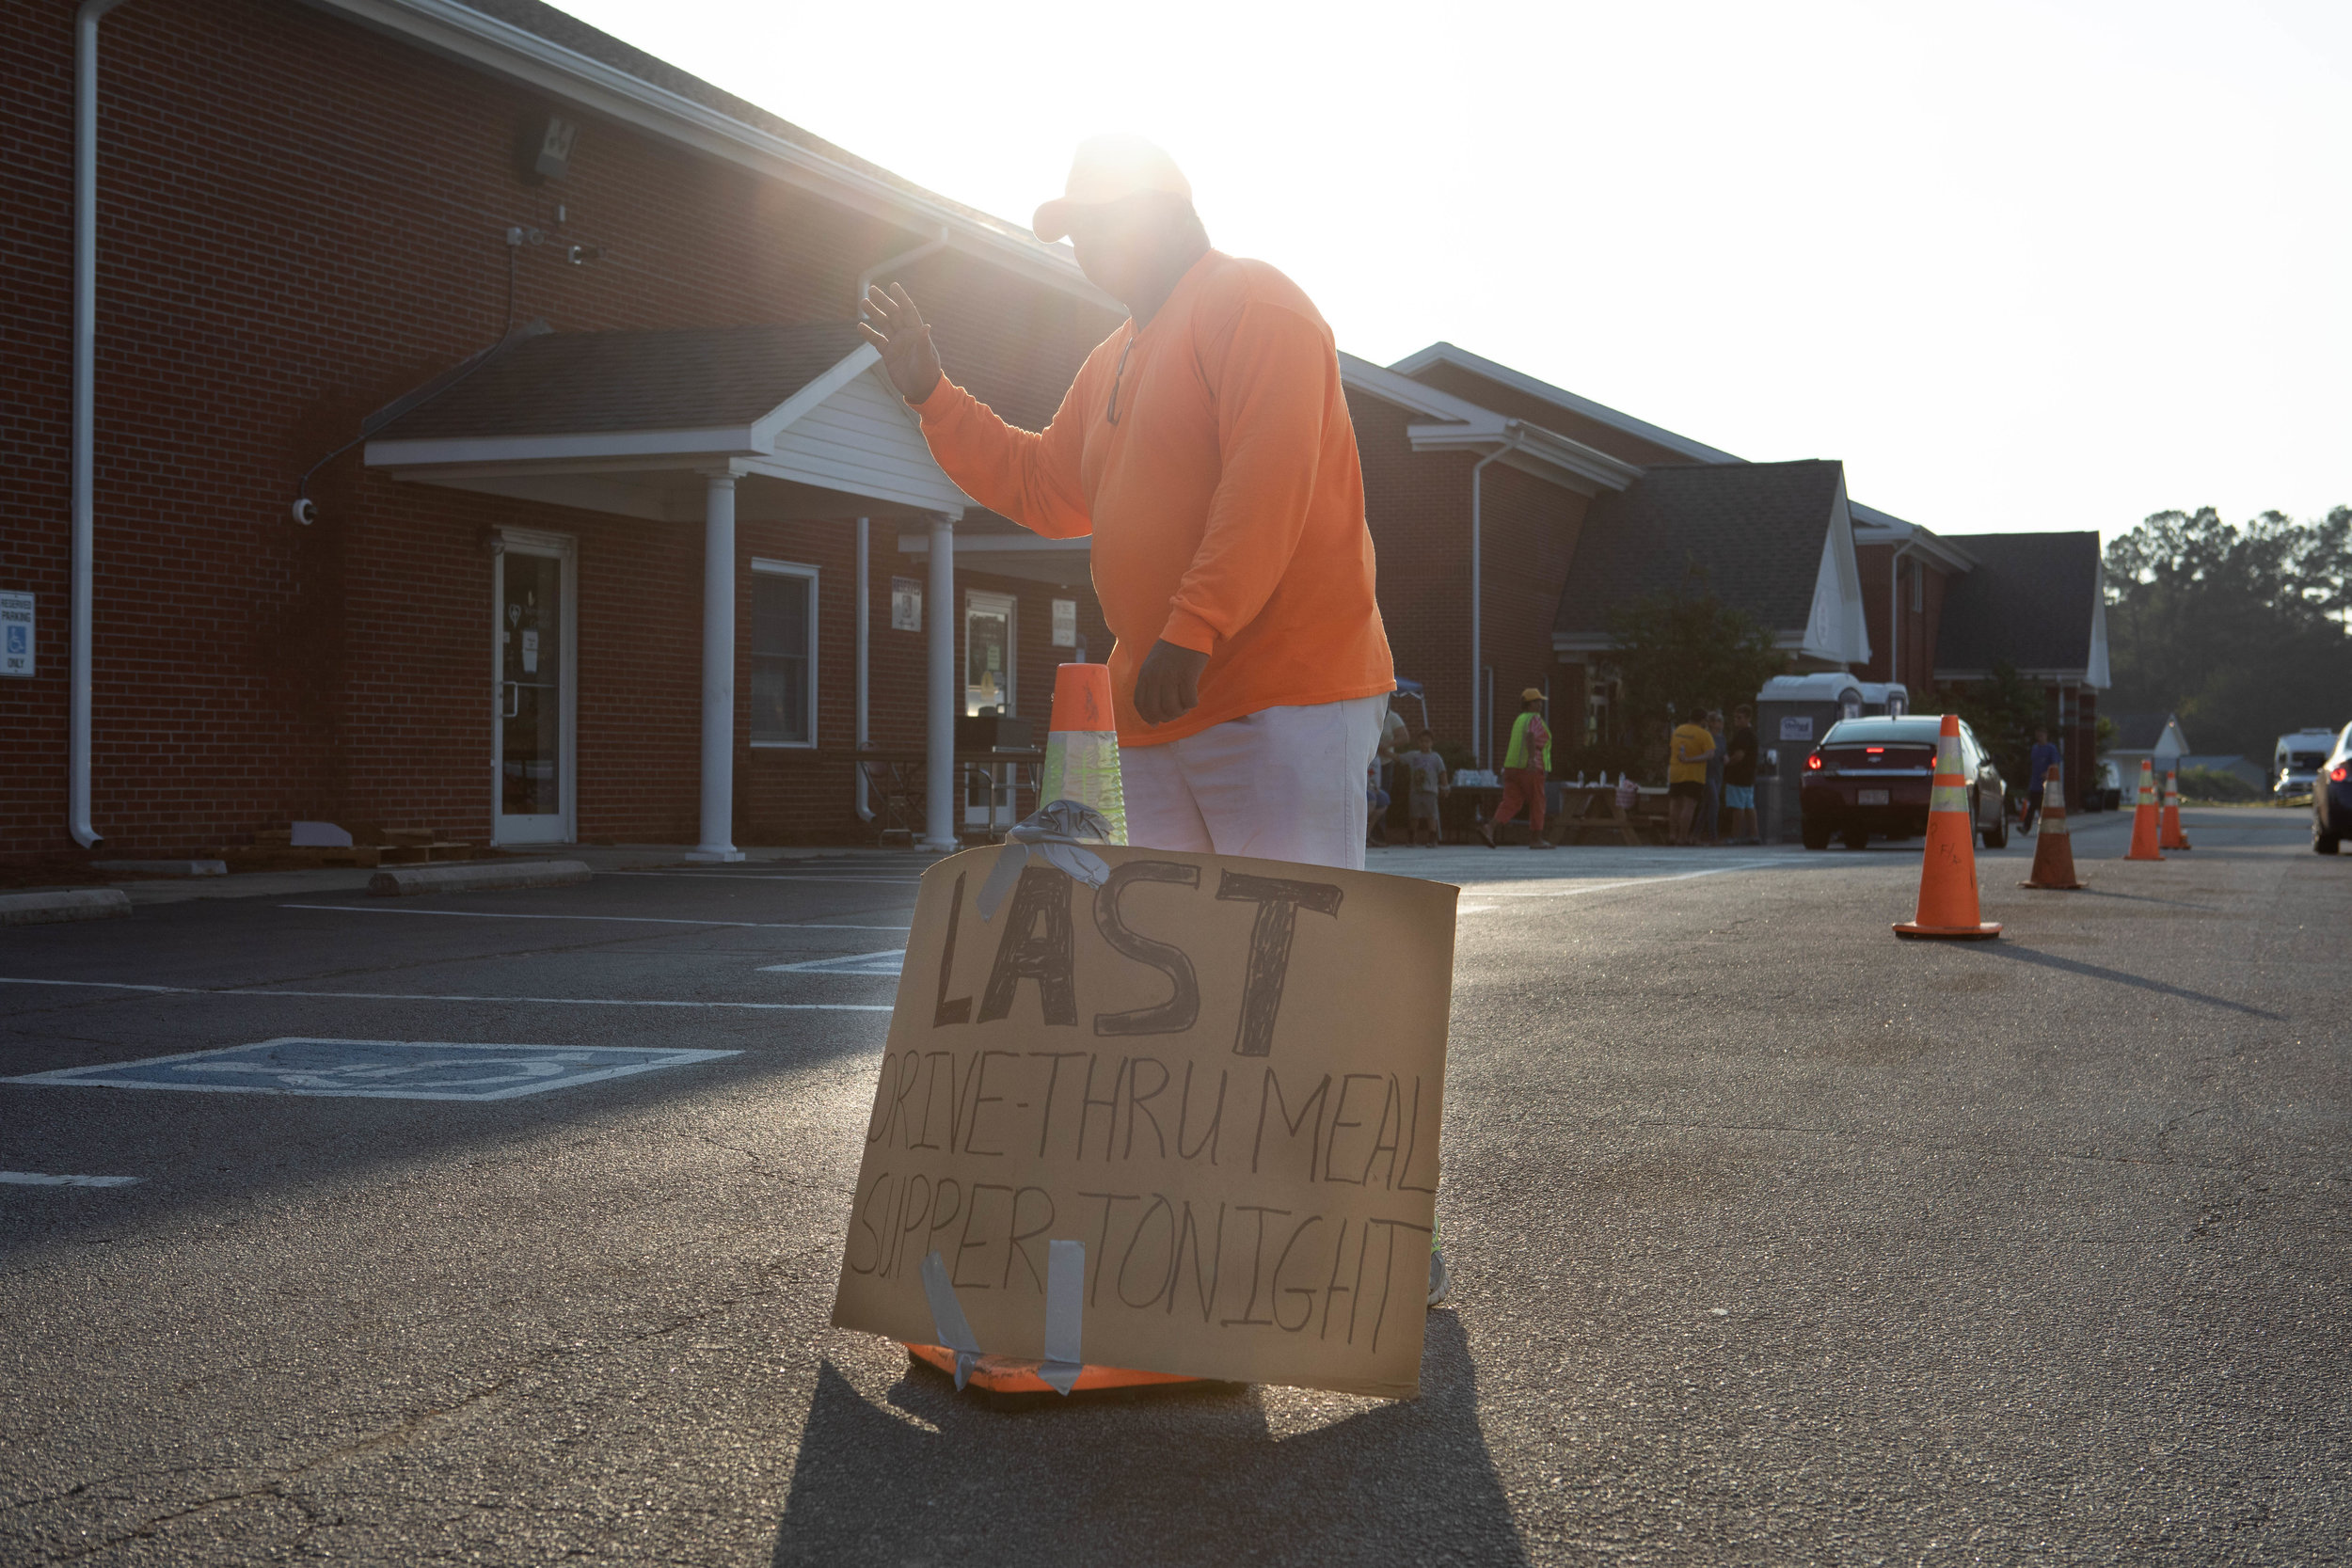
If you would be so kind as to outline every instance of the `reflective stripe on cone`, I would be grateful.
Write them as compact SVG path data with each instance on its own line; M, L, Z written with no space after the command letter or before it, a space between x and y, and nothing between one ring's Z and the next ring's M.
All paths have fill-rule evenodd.
M1916 911L1914 921L1893 925L1899 937L1983 941L1999 936L2000 924L1981 921L1974 856L1975 827L1968 806L1967 784L1962 772L1958 718L1948 713L1943 717L1930 810Z
M2164 775L2161 797L2160 832L2159 848L2163 850L2190 850L2192 847L2186 838L2180 819L2179 798L2174 772L2169 768Z
M2159 851L2159 826L2152 761L2144 757L2141 762L2131 840L2125 859L2131 861L2160 861L2164 858Z
M2078 879L2071 848L2071 830L2065 811L2059 768L2048 768L2043 788L2044 808L2038 832L2035 859L2028 879L2018 884L2023 888L2043 890L2077 890L2087 885Z
M1107 665L1066 663L1057 669L1055 698L1041 783L1040 807L1057 800L1073 800L1100 813L1112 826L1111 843L1128 843L1123 805L1123 790Z

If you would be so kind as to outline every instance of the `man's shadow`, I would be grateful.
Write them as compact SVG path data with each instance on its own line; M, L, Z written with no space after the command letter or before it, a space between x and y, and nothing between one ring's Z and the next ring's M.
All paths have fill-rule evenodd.
M1257 1395L1245 1391L1162 1395L1113 1402L1057 1402L1009 1411L986 1407L942 1378L911 1372L889 1391L890 1411L869 1404L830 1363L821 1364L774 1550L775 1564L1159 1563L1394 1563L1436 1560L1519 1565L1526 1561L1477 1418L1474 1375L1464 1333L1452 1311L1429 1315L1419 1400L1372 1403L1315 1430L1277 1441Z

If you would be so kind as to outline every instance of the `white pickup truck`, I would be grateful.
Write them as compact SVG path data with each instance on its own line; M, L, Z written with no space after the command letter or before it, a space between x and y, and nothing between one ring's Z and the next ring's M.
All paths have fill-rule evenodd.
M2274 795L2282 798L2308 794L2335 744L2336 733L2333 729L2312 727L2279 736L2275 745L2272 771Z

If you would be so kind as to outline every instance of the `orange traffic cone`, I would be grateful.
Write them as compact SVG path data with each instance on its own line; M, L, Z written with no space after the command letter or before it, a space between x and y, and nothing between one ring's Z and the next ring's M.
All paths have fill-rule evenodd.
M1917 907L1914 921L1893 925L1898 936L1984 941L1999 936L2000 924L1981 922L1974 858L1974 834L1965 780L1962 773L1958 716L1947 713L1943 718L1931 801Z
M2150 759L2142 758L2131 840L2125 859L2131 861L2161 861L2164 857L2159 851L2159 826L2152 763Z
M2168 769L2164 776L2161 796L2161 828L2159 847L2161 850L2190 850L2192 847L2186 838L2180 819L2178 793L2173 770Z
M2087 885L2078 879L2071 849L2071 832L2064 806L2059 768L2048 768L2043 788L2043 811L2037 832L2037 847L2029 879L2019 883L2022 888L2046 890L2077 890Z
M1101 814L1109 828L1109 843L1127 843L1122 781L1109 671L1106 665L1072 662L1058 666L1039 795L1040 810L1057 800L1069 800ZM961 1357L953 1347L911 1342L905 1346L911 1357L993 1395L1047 1395L1202 1382L1198 1377L1077 1362L1073 1365L977 1353ZM980 908L993 909L988 900L1011 890L1009 881L994 895L983 889Z

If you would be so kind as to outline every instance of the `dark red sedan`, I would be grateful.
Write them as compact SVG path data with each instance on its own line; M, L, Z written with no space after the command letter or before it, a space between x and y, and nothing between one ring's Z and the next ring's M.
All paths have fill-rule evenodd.
M1925 832L1942 721L1940 714L1899 717L1849 719L1835 723L1805 760L1801 787L1802 836L1807 849L1823 849L1836 837L1852 848L1862 848L1873 833L1900 840ZM1992 758L1963 721L1960 726L1961 772L1968 784L1971 820L1988 850L2007 844L2006 785Z

